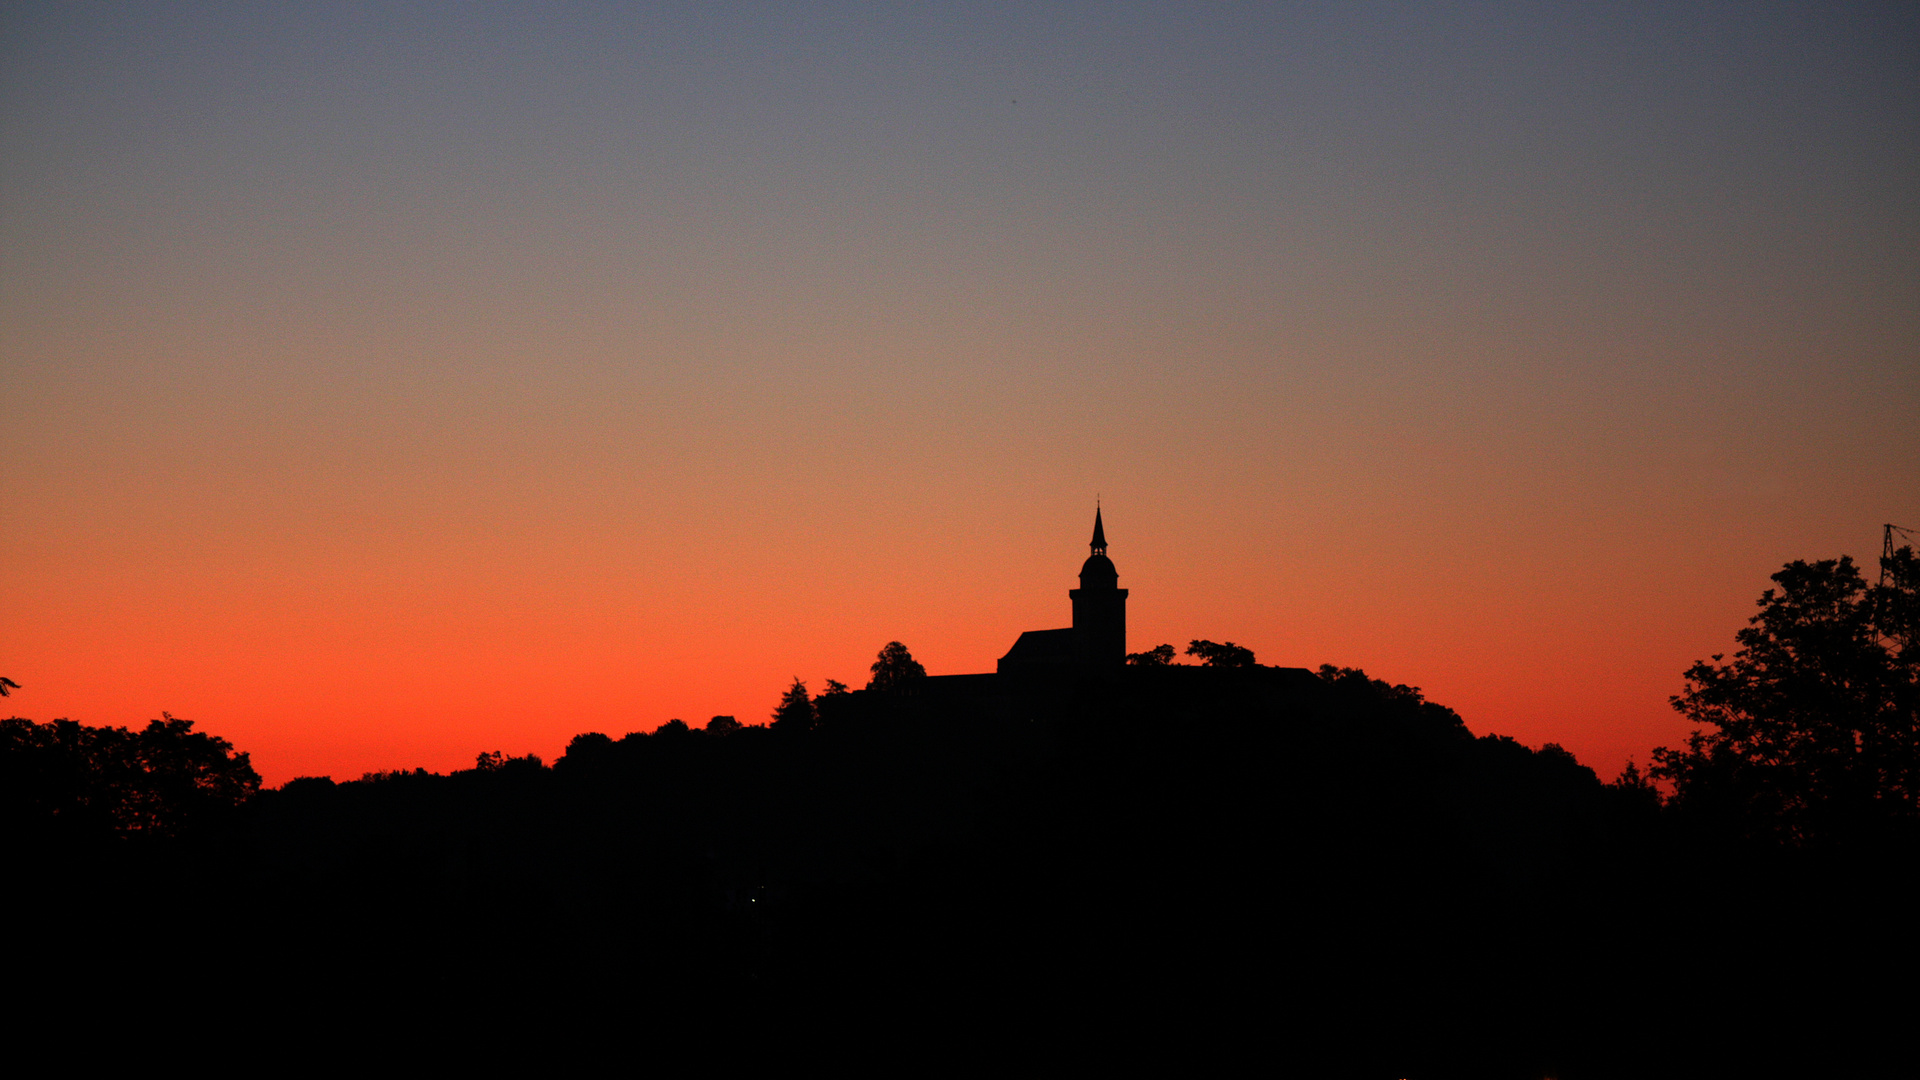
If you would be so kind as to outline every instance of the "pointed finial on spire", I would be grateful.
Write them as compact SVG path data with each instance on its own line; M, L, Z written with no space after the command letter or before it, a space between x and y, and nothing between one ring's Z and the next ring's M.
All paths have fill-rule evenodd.
M1090 545L1094 554L1106 554L1107 542L1105 537L1100 507L1097 498L1096 507L1096 517L1092 539Z

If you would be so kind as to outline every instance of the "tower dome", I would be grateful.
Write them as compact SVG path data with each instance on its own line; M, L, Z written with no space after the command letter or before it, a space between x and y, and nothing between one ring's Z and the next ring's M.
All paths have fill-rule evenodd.
M1113 588L1117 586L1117 570L1113 562L1103 553L1095 552L1085 561L1079 573L1081 588Z

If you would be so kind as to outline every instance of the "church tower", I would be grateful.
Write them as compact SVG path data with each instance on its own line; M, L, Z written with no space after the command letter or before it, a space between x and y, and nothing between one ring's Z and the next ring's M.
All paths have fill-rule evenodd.
M1117 588L1117 570L1106 554L1107 546L1100 510L1097 506L1090 553L1080 572L1080 588L1070 590L1073 616L1072 627L1087 660L1097 666L1123 666L1126 655L1126 601L1129 590Z

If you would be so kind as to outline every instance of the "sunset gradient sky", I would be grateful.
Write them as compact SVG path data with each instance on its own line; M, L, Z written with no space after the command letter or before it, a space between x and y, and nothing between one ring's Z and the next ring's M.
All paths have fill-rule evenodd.
M1562 743L1606 776L1687 730L1667 704L1689 662L1722 651L1784 560L1877 555L1882 522L1920 526L1920 8L1911 4L989 5L140 5L6 5L0 23L0 671L24 686L6 705L21 716L135 726L167 709L246 748L267 781L396 767L461 768L485 749L556 756L575 732L647 730L671 717L764 719L788 679L862 681L879 645L898 637L935 673L988 671L1021 630L1063 625L1098 492L1130 609L1130 647L1231 638L1272 664L1358 666L1459 709L1473 730Z

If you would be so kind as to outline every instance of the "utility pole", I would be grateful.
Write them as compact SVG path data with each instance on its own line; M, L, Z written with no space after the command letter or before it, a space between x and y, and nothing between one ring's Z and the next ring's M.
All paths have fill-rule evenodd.
M1887 568L1894 556L1896 534L1903 538L1910 540L1914 538L1915 530L1901 527L1889 523L1883 525L1883 549L1880 561L1880 574L1879 585L1884 588L1887 582Z
M1896 537L1912 540L1916 531L1888 523L1883 525L1883 548L1880 561L1879 587L1875 590L1872 598L1871 625L1876 635L1882 635L1882 610L1887 598L1888 569L1894 557Z

